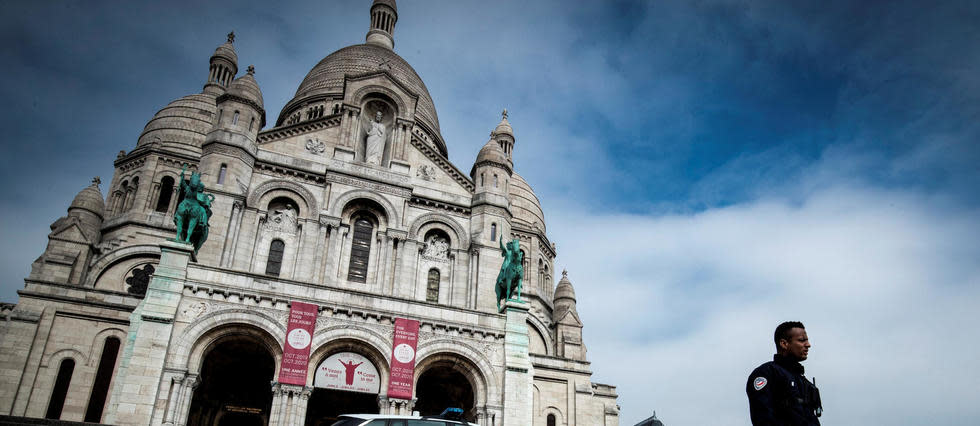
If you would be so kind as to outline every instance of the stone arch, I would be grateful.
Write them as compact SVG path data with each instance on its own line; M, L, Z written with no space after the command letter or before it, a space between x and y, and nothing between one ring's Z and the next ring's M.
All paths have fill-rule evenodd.
M424 236L423 229L433 226L443 225L442 229L451 237L454 249L468 250L470 244L468 234L461 225L449 216L441 213L432 212L424 214L415 219L409 229L408 239L418 240Z
M413 382L417 382L422 373L434 366L445 363L451 365L453 369L463 374L472 384L475 398L474 406L478 407L495 401L488 401L494 395L499 395L496 377L489 359L479 350L464 342L447 338L428 342L418 348L416 357L417 361Z
M300 184L291 181L280 179L274 179L263 183L257 186L249 195L246 201L246 205L261 210L268 201L275 195L284 195L275 190L283 190L294 193L300 199L295 201L302 206L299 216L309 218L316 218L318 210L316 197L310 191Z
M553 405L549 405L551 406L544 407L541 411L542 418L546 419L549 414L555 415L556 419L556 425L563 425L567 424L565 420L564 416L561 410L557 407Z
M381 94L380 98L394 103L398 110L395 117L405 117L408 113L408 107L401 95L386 87L375 84L371 84L361 88L356 91L351 98L353 104L360 106L372 95Z
M281 363L283 352L281 344L285 339L286 329L278 320L263 312L252 309L235 308L223 310L204 315L184 330L178 338L168 358L167 364L168 368L198 373L201 367L201 363L209 347L226 337L238 335L248 335L254 337L266 347L272 355L277 366Z
M89 273L84 286L92 288L107 270L117 263L135 257L146 257L158 260L161 254L159 245L152 245L146 244L129 246L111 251L95 260L89 270L96 273Z
M71 348L66 348L54 352L43 359L40 365L42 367L48 367L52 365L59 365L61 361L67 358L74 360L77 366L87 365L87 357L79 350Z
M549 333L547 332L548 328L541 320L533 315L528 315L527 324L531 327L543 338L548 356L555 356L554 351L555 353L554 343Z
M113 327L101 330L95 336L89 349L88 362L86 365L90 367L95 367L100 356L106 339L109 337L116 337L120 342L120 350L122 350L122 344L127 340L127 333L122 329Z
M382 207L387 218L387 222L392 225L396 225L400 223L396 208L388 199L371 191L360 189L355 189L339 195L332 205L329 214L335 217L342 217L343 211L349 203L359 198L367 199L375 202Z
M334 353L347 349L361 354L373 362L380 376L380 386L382 390L387 389L389 376L388 372L390 368L390 352L391 342L376 331L362 326L345 324L338 324L316 332L313 339L310 361L307 378L307 383L312 386L316 368L321 362Z

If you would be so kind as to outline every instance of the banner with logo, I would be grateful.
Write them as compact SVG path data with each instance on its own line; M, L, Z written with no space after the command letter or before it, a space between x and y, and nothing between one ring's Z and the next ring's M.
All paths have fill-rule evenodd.
M293 301L291 305L284 348L284 354L279 374L279 383L305 385L307 374L312 340L318 309L317 305Z
M396 318L395 323L388 393L387 398L412 399L414 373L419 327L419 321L400 318Z
M314 377L314 387L375 394L380 392L380 378L376 367L366 358L359 354L351 352L342 352L330 356L317 367Z

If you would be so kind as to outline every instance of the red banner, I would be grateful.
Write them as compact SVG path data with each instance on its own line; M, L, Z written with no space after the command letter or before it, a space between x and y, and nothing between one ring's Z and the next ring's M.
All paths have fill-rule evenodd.
M317 305L293 301L291 306L287 329L286 340L284 347L284 354L279 373L279 382L287 384L306 385L307 372L312 340L318 309Z
M419 321L400 318L396 318L395 323L389 383L387 398L408 399L412 398L417 341L418 341Z

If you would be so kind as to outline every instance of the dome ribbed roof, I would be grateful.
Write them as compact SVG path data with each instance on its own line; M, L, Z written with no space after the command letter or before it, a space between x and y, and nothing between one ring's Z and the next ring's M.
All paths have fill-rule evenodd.
M81 190L74 198L69 207L69 211L73 209L81 209L89 211L102 218L104 217L105 207L104 200L101 192L98 187L98 179L95 179L91 185Z
M373 5L372 3L372 8L376 5L381 4L386 5L392 8L397 14L397 6L395 0L374 0Z
M212 54L212 59L216 57L222 57L230 60L233 64L237 64L238 59L237 54L232 44L234 39L234 34L233 32L228 35L228 41L217 47L213 55Z
M563 275L556 287L554 299L556 303L561 299L569 299L573 302L575 302L576 298L573 286L567 276L567 271L563 271Z
M513 129L509 123L507 119L507 109L503 109L502 118L500 122L491 134L492 136L503 134L509 135L512 137L514 136Z
M474 164L478 164L484 161L490 161L505 165L509 162L505 154L499 145L497 141L490 139L479 152Z
M511 210L514 220L522 222L527 226L533 228L536 222L542 232L546 231L544 215L538 198L524 178L515 172L513 175L509 188L509 195L511 206Z
M182 147L190 149L199 153L200 148L212 126L214 116L217 111L215 94L201 93L182 97L170 103L155 114L153 118L149 121L139 139L137 146L141 146L157 140L166 145L178 144Z
M230 85L226 93L230 95L236 96L253 101L260 107L264 109L263 97L260 89L253 75L254 69L250 65L249 72L233 81Z
M285 105L276 123L282 123L285 117L308 98L329 93L342 93L345 76L357 76L380 71L386 71L397 81L419 96L416 112L417 119L438 135L437 142L444 154L446 149L441 137L438 119L432 99L424 83L411 65L393 51L383 47L367 44L360 44L343 48L332 53L319 62L307 75L301 83L293 99Z

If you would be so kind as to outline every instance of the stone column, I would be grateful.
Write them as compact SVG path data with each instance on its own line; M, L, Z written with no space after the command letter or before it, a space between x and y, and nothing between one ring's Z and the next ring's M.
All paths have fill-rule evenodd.
M115 410L109 410L106 420L107 424L149 424L153 413L157 393L161 388L165 358L169 347L175 318L187 272L187 266L193 253L193 245L168 240L161 243L161 256L159 265L149 284L144 298L130 316L130 327L123 351L109 404Z
M243 202L239 200L235 200L233 205L224 246L220 265L226 268L230 266L234 257L234 251L238 241L240 222L241 224L241 215L243 206Z
M183 381L178 399L178 406L174 417L175 421L174 424L178 426L182 426L188 423L189 410L195 390L200 383L199 375L188 375Z
M345 262L344 260L347 256L349 249L349 244L348 239L351 229L350 225L342 224L338 230L339 232L339 249L334 253L338 254L333 261L338 262L337 277L338 282L346 282L349 265L349 261Z
M273 382L272 386L273 392L272 408L270 412L269 426L302 426L305 422L308 400L312 392L312 388L303 386L293 385Z
M312 281L315 282L322 282L321 280L326 252L324 253L327 234L329 227L329 222L326 216L320 215L318 219L318 224L316 238L315 253L313 267L314 267Z
M529 357L529 340L527 318L530 305L526 302L509 299L505 301L504 310L506 314L505 339L505 364L503 398L504 411L502 426L524 426L532 424L532 380L533 372Z

